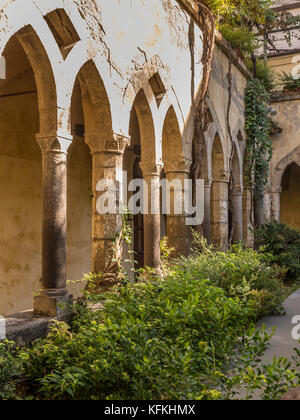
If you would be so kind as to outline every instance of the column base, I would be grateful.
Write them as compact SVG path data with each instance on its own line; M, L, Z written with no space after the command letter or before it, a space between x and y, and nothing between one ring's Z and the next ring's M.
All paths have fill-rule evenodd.
M73 300L73 296L68 294L61 296L53 296L42 293L39 295L34 297L34 303L33 301L34 311L34 315L37 315L55 318L60 321L68 321L71 317L71 307Z

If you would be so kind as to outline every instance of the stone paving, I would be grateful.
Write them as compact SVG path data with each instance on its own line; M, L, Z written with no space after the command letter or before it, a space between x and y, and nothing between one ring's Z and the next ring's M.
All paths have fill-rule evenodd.
M278 316L266 318L259 322L258 326L266 325L268 332L272 331L274 326L276 326L276 331L270 342L270 345L263 358L263 362L269 362L273 360L274 355L278 357L282 356L290 359L294 354L294 348L297 347L300 349L300 345L296 339L292 335L293 331L300 336L300 288L284 302L284 306L286 313L283 317ZM298 321L294 318L298 315ZM293 318L296 322L293 325Z

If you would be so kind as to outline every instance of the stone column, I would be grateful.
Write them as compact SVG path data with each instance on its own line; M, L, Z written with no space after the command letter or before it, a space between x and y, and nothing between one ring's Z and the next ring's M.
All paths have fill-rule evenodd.
M167 228L168 246L175 249L173 256L187 255L189 247L189 229L186 223L186 216L184 206L184 181L189 178L191 162L183 158L176 164L166 163L164 165L164 169L167 181L172 185L172 182L178 181L178 187L181 183L181 190L177 191L173 188L171 189L170 196L170 214L167 215ZM182 213L177 215L174 206L176 204L182 207ZM182 195L181 204L177 201L180 200L180 195Z
M233 215L233 243L238 243L243 241L243 189L242 187L238 185L239 186L235 186L232 192Z
M102 136L98 133L86 133L85 140L91 149L93 166L92 171L92 192L93 196L92 225L92 271L95 273L101 273L111 271L114 266L113 260L115 256L114 253L113 244L122 226L122 217L118 210L116 214L99 214L97 210L97 200L103 192L97 191L97 186L98 182L105 179L114 182L119 190L118 194L120 194L123 180L122 176L123 164L123 157L125 149L130 143L129 139L123 136L115 134L108 141L104 142Z
M204 189L205 187L204 194L205 198L203 199L205 200L204 205L204 212L203 233L209 245L211 241L211 193L212 179L205 179L204 182Z
M229 174L225 171L221 171L214 175L214 180L212 184L211 195L211 242L221 247L222 250L226 250L228 246L228 201L229 179Z
M252 218L253 220L253 204L251 191L247 188L245 188L243 192L243 242L246 246L251 247L254 245L254 239L253 234L250 229L253 229Z
M37 140L42 150L43 203L42 260L42 280L43 288L38 296L34 297L34 314L53 317L60 319L67 315L67 308L62 308L62 304L72 301L66 290L66 242L67 220L67 152L68 148L71 143L71 137L67 138L56 135L51 135L47 136L37 135Z
M147 214L144 214L144 262L145 266L152 267L159 273L160 271L160 220L161 216L160 201L160 178L162 169L162 165L151 162L141 162L140 166L143 174L143 178L147 184L148 188L148 212L146 208Z
M281 194L282 188L280 187L281 188L274 191L272 191L270 195L271 197L271 220L274 221L280 222L280 218L281 202Z

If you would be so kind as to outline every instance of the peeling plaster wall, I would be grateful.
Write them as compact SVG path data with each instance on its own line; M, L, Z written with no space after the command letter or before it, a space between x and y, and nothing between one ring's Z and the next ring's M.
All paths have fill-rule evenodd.
M162 149L162 130L166 114L170 106L174 108L182 137L182 153L191 160L194 128L194 106L200 90L202 74L202 37L198 26L188 14L181 8L176 0L25 0L0 0L0 53L1 55L10 37L25 26L30 25L40 40L48 56L55 82L57 97L58 130L62 133L73 133L71 100L77 74L87 61L93 60L104 84L110 105L113 132L129 136L130 114L135 97L140 88L144 88L151 109L156 136L157 150ZM1 237L0 264L0 315L31 308L32 292L40 289L41 263L41 225L42 221L41 158L39 149L33 137L39 132L39 114L50 111L37 108L37 95L19 99L0 99L0 177L1 181L0 226ZM90 199L91 163L88 149L81 139L75 139L76 146L70 154L68 165L68 246L67 275L69 280L78 280L84 272L91 271L91 204ZM209 88L209 96L214 110L215 122L220 129L227 168L229 163L231 145L227 131L226 118L228 99L228 79L229 58L218 45L215 51L212 76ZM44 17L56 9L64 9L80 40L73 45L63 45L69 52L60 51L54 36ZM244 90L246 86L246 76L233 64L232 69L233 84L230 123L233 132L239 125L244 126ZM148 80L157 70L160 75L166 91L163 103L158 106ZM242 166L243 143L238 157ZM35 70L35 77L44 69L37 66ZM36 88L32 73L30 83ZM17 153L10 154L14 146ZM85 123L82 119L75 123Z
M0 8L6 6L0 17L0 53L7 41L10 33L19 29L24 25L30 23L42 41L46 40L45 47L53 69L57 85L58 103L61 109L60 128L64 130L68 128L68 114L62 109L69 107L72 92L76 76L81 66L89 59L93 59L104 82L110 102L114 132L128 134L130 110L136 93L131 82L142 73L147 74L147 64L150 74L153 58L157 57L159 67L163 75L163 81L169 93L169 102L175 104L184 143L184 152L190 155L190 145L193 134L193 104L199 93L202 75L202 35L200 29L190 16L181 8L176 0L75 0L29 0L25 3L19 0L6 1L0 0ZM57 8L63 8L70 19L80 39L72 49L67 58L63 61L52 34L43 17ZM220 111L220 120L224 120L224 106L227 81L225 76L228 66L228 59L218 46L216 50L214 72L218 86L212 96L216 95L216 106ZM234 88L239 90L238 96L242 97L246 78L233 65L236 81ZM238 106L239 117L243 118L242 106ZM161 121L156 121L159 128L163 125ZM154 119L164 118L163 114ZM158 132L158 138L162 134Z
M212 75L209 86L209 95L219 122L220 128L222 132L218 134L222 135L225 140L223 153L225 154L227 167L228 169L231 150L231 146L227 126L227 114L229 94L228 71L229 73L229 62L228 58L220 48L216 48L214 56L212 71ZM244 94L247 83L246 77L238 70L236 66L232 65L231 71L232 77L232 96L229 120L232 133L234 133L240 121L242 127L244 126L245 120L245 111ZM243 155L244 149L244 144L239 145L242 156ZM243 131L241 135L245 135Z

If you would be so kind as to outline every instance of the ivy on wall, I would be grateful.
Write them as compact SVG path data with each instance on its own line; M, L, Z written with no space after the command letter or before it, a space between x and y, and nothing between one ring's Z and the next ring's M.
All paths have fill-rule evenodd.
M270 100L269 93L274 87L273 75L267 66L266 55L268 44L273 45L272 38L272 29L276 27L281 29L289 35L290 23L300 25L300 21L294 22L290 14L276 14L271 8L275 0L255 0L251 1L229 0L197 0L199 8L199 24L204 34L203 39L203 53L202 62L204 69L201 97L195 113L195 131L194 140L196 161L193 167L193 178L197 179L201 173L201 163L202 159L201 146L206 128L205 115L205 100L208 90L208 85L211 73L212 61L215 42L214 35L215 26L221 30L233 47L238 48L253 74L253 79L249 79L245 95L247 147L246 176L246 187L250 189L254 200L254 219L252 224L258 227L264 223L264 187L268 182L270 161L272 156L272 143L270 137L271 130L275 128L270 115ZM265 59L263 64L256 58L262 45L264 45ZM231 93L229 92L229 103L228 110L230 110ZM231 136L230 123L227 128ZM281 128L275 127L276 132ZM289 25L285 24L288 19Z
M267 184L268 180L269 166L272 155L272 142L270 138L270 131L271 127L269 99L269 95L261 81L257 79L248 79L247 88L245 94L245 103L246 121L245 126L247 137L247 143L246 148L247 152L246 173L246 177L248 182L248 186L255 191L257 195L262 187Z

